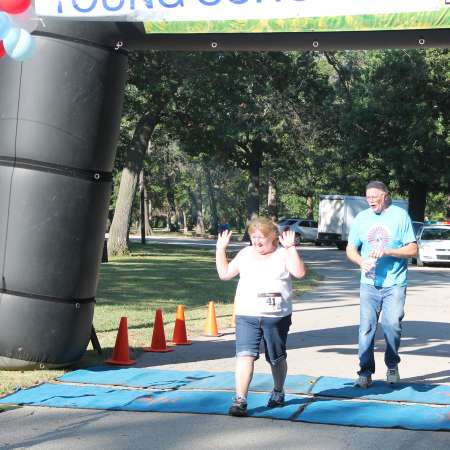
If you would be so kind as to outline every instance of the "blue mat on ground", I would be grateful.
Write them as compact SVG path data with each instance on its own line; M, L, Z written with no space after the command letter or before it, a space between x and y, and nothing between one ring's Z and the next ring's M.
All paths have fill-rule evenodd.
M0 404L16 404L55 407L179 413L226 414L233 397L233 392L182 390L158 391L139 389L121 389L96 386L71 385L60 383L40 385L34 388L19 391L0 400ZM324 399L287 394L285 407L270 409L265 406L268 398L267 394L251 392L248 399L250 416L293 421L386 428L395 427L420 430L450 430L450 406L413 405L370 401Z
M79 370L65 374L58 380L66 382L115 385L141 388L164 389L229 390L234 392L234 372L183 371L140 368L112 368L108 366L99 366L88 369ZM303 375L288 375L285 384L286 393L301 394L341 398L357 398L387 401L408 402L450 405L450 386L442 385L418 384L407 384L389 385L384 382L376 381L367 391L353 386L353 379L330 377L314 377ZM261 392L270 392L273 386L271 374L255 373L250 387L250 391Z
M320 423L365 427L388 428L400 428L416 430L450 430L450 407L432 407L424 405L410 405L390 403L380 403L369 401L364 402L351 400L333 400L319 399L310 403L295 420L303 422Z
M10 403L14 404L44 406L72 408L103 409L112 409L119 410L134 400L142 396L154 395L158 395L158 392L151 392L143 390L117 389L97 386L81 386L62 384L57 384L47 383L28 389L20 390L6 397L0 399L0 404Z
M235 390L234 372L223 372L219 373L203 371L186 371L134 368L112 368L108 366L99 366L88 369L83 369L68 373L58 378L59 381L68 382L111 385L161 389L196 389L219 390ZM309 393L316 377L301 375L292 375L287 377L285 387L286 392L304 394ZM255 373L250 389L254 391L270 392L273 387L273 380L271 374Z
M450 405L450 386L443 385L415 384L400 383L395 385L390 385L381 381L376 381L367 389L363 389L353 386L354 380L350 379L331 377L321 377L316 380L310 392L317 396L345 398L356 398L376 400L420 403Z
M176 389L193 383L194 382L215 377L216 373L204 371L184 371L136 368L129 367L124 368L105 366L98 366L88 369L82 369L68 373L58 378L58 381L69 382L123 386L148 388L163 389Z

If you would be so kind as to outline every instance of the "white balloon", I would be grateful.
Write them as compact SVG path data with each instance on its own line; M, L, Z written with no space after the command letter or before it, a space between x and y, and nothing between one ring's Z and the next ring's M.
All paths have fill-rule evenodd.
M17 28L11 28L6 36L3 41L3 43L6 53L12 58L18 61L23 61L32 57L36 49L36 46L33 38L26 30Z

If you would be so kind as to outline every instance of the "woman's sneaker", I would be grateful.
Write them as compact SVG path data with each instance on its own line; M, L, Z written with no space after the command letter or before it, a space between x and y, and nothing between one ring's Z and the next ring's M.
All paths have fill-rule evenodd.
M365 389L371 386L372 384L372 380L371 375L363 376L365 375L360 375L356 380L354 383L354 387L359 387Z
M391 384L395 384L400 382L400 378L398 368L391 368L393 369L389 369L388 368L386 377L387 383Z
M228 412L229 415L237 417L246 417L248 416L247 407L247 402L245 398L241 397L236 397L233 402Z
M285 400L285 395L283 391L279 391L273 390L266 407L271 408L280 407L284 406Z

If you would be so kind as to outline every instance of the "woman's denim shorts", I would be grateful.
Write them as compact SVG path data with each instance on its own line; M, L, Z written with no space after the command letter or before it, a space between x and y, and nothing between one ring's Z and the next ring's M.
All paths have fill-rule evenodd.
M265 357L270 364L275 365L281 360L287 358L286 347L287 336L291 323L291 315L281 317L266 317L244 316L236 316L236 356L252 356L258 359L261 340L264 340Z

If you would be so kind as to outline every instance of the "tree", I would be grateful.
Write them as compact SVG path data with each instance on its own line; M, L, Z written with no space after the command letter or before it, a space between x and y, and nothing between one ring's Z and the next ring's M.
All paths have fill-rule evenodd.
M343 134L352 137L353 143L349 156L354 156L353 161L361 162L359 173L364 181L376 178L385 179L396 192L409 195L410 213L414 220L423 220L427 193L443 189L448 179L449 166L448 117L448 84L444 80L446 76L448 81L450 62L448 51L434 50L412 50L407 52L402 50L388 51L366 52L364 62L360 67L350 89L351 107L346 109L343 120L341 120Z
M118 196L109 235L108 250L109 255L118 255L128 253L128 238L132 207L140 173L149 148L151 136L155 128L161 120L166 110L166 106L173 96L181 80L182 76L177 69L180 57L173 53L152 52L143 54L132 54L130 58L129 79L125 94L125 102L122 132L124 136L123 142L130 145L126 150L121 152L123 163L123 167ZM130 130L134 125L133 139L129 139Z
M279 151L264 160L269 180L276 180L281 193L281 209L291 215L294 209L292 203L288 206L286 201L289 197L298 205L305 202L302 215L312 219L314 207L314 200L327 184L335 186L332 180L338 160L335 150L336 134L335 130L336 126L334 101L335 95L327 73L321 65L321 55L313 53L290 53L285 78L279 84L275 83L278 94L278 113L282 118L275 130Z
M191 154L205 153L223 161L234 161L238 168L247 172L247 219L260 212L261 188L260 172L265 160L270 158L282 160L286 145L292 132L289 128L292 124L285 111L286 104L303 103L301 114L302 123L312 125L316 118L313 110L321 108L324 103L320 101L327 81L326 77L320 75L316 65L317 56L311 53L298 54L280 53L258 53L242 54L231 53L202 55L200 66L202 70L194 81L187 83L179 97L178 117L180 121L177 126L179 139L184 148Z

